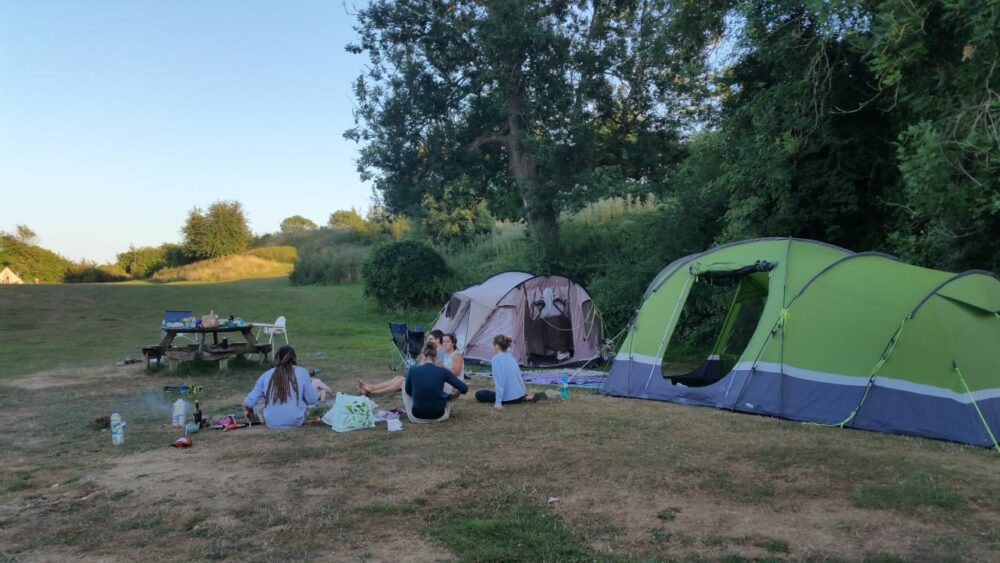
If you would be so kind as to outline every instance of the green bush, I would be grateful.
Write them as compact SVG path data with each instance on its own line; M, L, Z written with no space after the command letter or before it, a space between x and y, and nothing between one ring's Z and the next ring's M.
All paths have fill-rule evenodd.
M294 246L269 246L267 247L255 248L244 253L244 255L255 256L267 260L283 263L295 263L298 258L298 252Z
M397 241L383 244L375 247L362 267L365 295L374 299L384 309L401 309L439 304L448 297L452 273L440 255L431 248L421 243L410 241Z
M116 265L98 265L86 262L82 262L77 264L71 264L64 276L64 282L69 283L96 283L119 282L129 279L129 275Z
M43 282L58 283L63 281L67 271L72 264L70 261L50 251L35 245L27 243L7 234L0 234L0 269L7 266L27 284L36 278Z
M145 278L150 276L158 270L167 266L166 261L166 256L167 250L162 247L138 247L130 246L128 251L117 254L117 266L125 273L133 277L140 278Z
M369 253L369 248L353 244L322 247L303 251L290 276L290 281L295 285L352 283L360 281L360 275L361 267Z

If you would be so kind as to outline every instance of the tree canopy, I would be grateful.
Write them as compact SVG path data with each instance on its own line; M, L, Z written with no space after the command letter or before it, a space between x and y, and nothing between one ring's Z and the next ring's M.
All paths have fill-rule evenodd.
M195 259L215 258L242 252L249 248L252 236L242 204L237 201L216 201L205 212L196 207L190 211L182 232L184 236L183 249L188 256Z
M348 50L369 55L369 69L355 82L357 126L346 135L362 144L359 166L364 178L372 179L389 212L421 215L425 195L440 199L447 190L471 184L499 218L524 217L537 240L550 250L557 245L557 211L579 190L590 191L596 177L611 175L655 186L678 157L677 120L689 108L672 75L674 47L661 24L671 10L666 0L617 3L506 1L379 0L358 13L359 42Z
M285 233L294 233L316 229L318 227L315 222L300 215L294 215L283 220L280 224L280 232Z
M546 245L549 259L559 244L555 227L558 214L608 196L653 194L668 207L670 220L682 222L685 239L704 246L759 235L792 235L824 240L858 250L880 249L928 266L947 269L1000 268L1000 33L1000 4L978 0L757 0L493 1L375 0L357 15L360 42L347 47L370 61L355 83L356 126L345 135L361 144L360 172L372 182L388 213L405 214L446 231L473 225L459 220L481 203L496 219L526 219L533 237Z

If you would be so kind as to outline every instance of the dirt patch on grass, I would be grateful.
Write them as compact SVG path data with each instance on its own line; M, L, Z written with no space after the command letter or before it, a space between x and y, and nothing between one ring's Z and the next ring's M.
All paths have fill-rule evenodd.
M114 366L113 364L109 367L91 368L67 368L44 371L20 377L5 379L0 379L0 386L7 386L22 390L35 391L94 384L111 385L118 385L124 382L134 381L137 375L142 375L144 369L141 364L136 364L124 366Z

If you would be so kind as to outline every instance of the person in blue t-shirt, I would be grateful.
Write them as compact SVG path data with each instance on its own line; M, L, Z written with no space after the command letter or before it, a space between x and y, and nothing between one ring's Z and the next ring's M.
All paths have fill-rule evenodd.
M428 344L423 350L421 364L408 369L404 385L404 404L411 419L422 422L443 421L449 413L449 402L468 391L468 386L450 371L434 364L437 354L437 348ZM447 382L455 389L450 393L445 392L444 387Z
M492 375L494 382L495 391L485 390L479 390L474 394L477 401L485 403L493 403L495 409L503 409L503 405L531 402L547 399L547 395L543 392L528 394L526 390L518 363L508 350L512 342L511 338L505 335L496 335L493 341L493 349L495 354L491 360Z
M275 355L273 367L261 375L243 403L247 420L252 421L255 407L263 400L263 407L260 412L260 420L270 428L298 427L304 423L307 406L317 404L318 399L307 370L297 365L297 357L293 347L285 345L279 348Z

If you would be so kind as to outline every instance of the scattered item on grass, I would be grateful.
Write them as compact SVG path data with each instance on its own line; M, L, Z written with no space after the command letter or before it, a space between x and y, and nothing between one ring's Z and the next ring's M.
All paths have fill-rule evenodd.
M118 359L116 363L117 366L123 366L131 364L139 363L142 361L136 358L128 357L124 357Z
M100 417L95 418L91 423L94 429L102 431L110 429L111 419L109 415L105 415Z
M366 397L350 395L338 392L332 409L322 418L323 422L331 426L334 431L343 432L366 428L375 427L374 412L378 405Z
M323 351L318 351L320 352L315 352L314 355L316 357L325 357L328 355L327 352Z
M195 422L188 422L185 426L185 431L187 434L191 434L199 432L200 428L199 424Z
M170 447L184 448L193 446L193 441L187 437L181 437L176 440Z
M561 378L565 373L535 371L527 371L522 373L524 381L528 383L550 385L561 385ZM587 388L598 388L607 380L603 375L575 374L567 377L567 384L571 386Z
M554 504L558 502L560 500L559 497L549 497L548 500L548 504Z
M396 418L387 419L387 430L390 432L403 431L403 424L401 419L397 416Z
M180 428L184 426L186 421L188 410L188 403L182 399L178 399L173 403L171 425L176 428Z
M192 386L182 382L181 384L172 386L173 385L164 386L163 389L166 392L175 392L182 395L187 393L198 394L203 392L203 386L198 385Z

